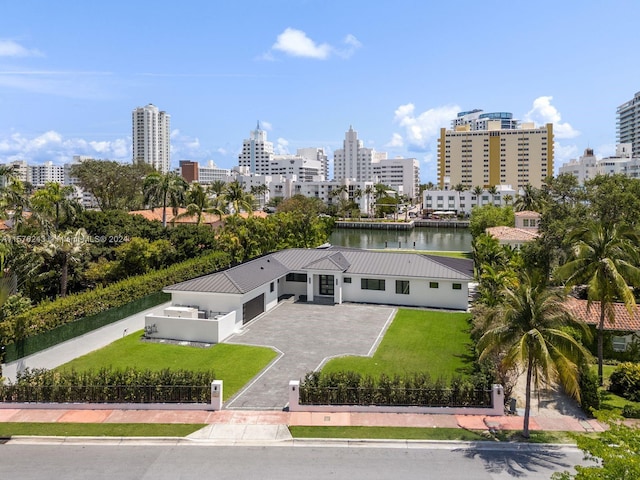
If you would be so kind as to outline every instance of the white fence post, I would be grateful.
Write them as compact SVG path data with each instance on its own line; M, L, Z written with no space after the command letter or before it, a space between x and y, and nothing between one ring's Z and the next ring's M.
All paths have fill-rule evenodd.
M492 387L492 410L494 415L504 415L504 391L503 386L495 383Z
M299 395L300 381L296 380L291 380L289 383L289 412L295 411L299 411Z
M211 403L212 409L217 411L222 410L223 398L223 380L214 380L211 384Z

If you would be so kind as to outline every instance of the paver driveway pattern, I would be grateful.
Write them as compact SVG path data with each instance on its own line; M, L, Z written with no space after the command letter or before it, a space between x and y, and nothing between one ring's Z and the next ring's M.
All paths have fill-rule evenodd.
M352 304L328 305L283 302L279 306L246 325L242 332L233 335L225 342L239 344L269 346L280 352L279 357L246 387L225 404L225 408L238 409L283 409L288 401L288 381L302 379L305 374L316 369L327 358L346 355L372 355L396 312L395 308L385 306Z

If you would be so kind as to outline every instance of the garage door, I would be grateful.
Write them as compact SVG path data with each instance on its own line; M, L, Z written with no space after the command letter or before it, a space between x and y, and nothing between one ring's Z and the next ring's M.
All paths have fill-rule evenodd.
M243 324L247 323L258 315L264 312L264 294L262 294L243 304Z

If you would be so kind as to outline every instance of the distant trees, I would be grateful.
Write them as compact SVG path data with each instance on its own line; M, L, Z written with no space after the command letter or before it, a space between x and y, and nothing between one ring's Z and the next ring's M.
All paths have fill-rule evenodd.
M71 167L71 175L77 178L79 186L94 196L99 208L103 211L119 209L124 210L136 210L143 207L143 192L142 187L144 178L153 171L152 167L142 162L138 162L131 164L126 164L105 160L86 160Z
M181 176L174 172L169 172L165 174L154 172L145 177L143 185L144 201L151 209L158 207L162 208L162 223L165 228L167 223L166 211L168 207L172 208L175 212L185 202L185 194L188 188L188 184Z
M488 204L481 207L475 207L472 211L469 228L473 237L476 237L484 233L487 228L497 226L515 226L515 218L513 210L510 206L499 207L491 204Z

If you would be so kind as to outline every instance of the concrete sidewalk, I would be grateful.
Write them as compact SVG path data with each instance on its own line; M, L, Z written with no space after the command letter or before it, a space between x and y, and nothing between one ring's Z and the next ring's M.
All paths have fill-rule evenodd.
M193 433L187 437L194 440L214 440L240 442L279 441L291 439L288 426L349 426L455 428L484 431L493 430L522 430L523 418L516 416L446 415L370 413L324 413L226 410L212 412L206 411L152 410L69 410L38 409L0 409L0 422L120 423L193 423L208 424L204 428ZM530 430L585 432L600 432L604 430L600 423L592 419L585 420L567 416L552 418L531 416Z

